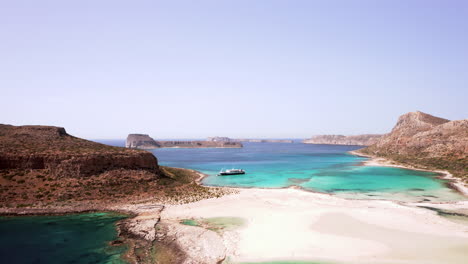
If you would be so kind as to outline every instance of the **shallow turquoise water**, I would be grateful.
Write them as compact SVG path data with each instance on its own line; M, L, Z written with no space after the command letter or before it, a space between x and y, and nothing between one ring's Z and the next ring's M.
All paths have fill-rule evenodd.
M16 217L0 217L0 263L39 263L56 264L74 263L78 264L85 263L125 263L120 259L120 255L125 251L125 246L111 246L107 243L117 238L117 233L115 227L115 222L125 217L120 215L105 213L92 213L88 214L83 214L60 216L38 216Z
M358 149L358 146L349 146L273 143L244 143L244 148L238 149L156 149L152 151L158 158L160 164L170 166L195 169L209 175L203 180L203 184L213 186L253 187L268 188L279 188L293 186L299 186L307 190L330 193L349 198L382 199L388 199L410 201L444 201L461 200L465 198L447 187L445 181L436 178L437 174L433 173L387 167L372 167L360 166L366 158L358 157L347 153L348 151ZM246 175L226 176L216 176L220 169L233 167L246 170Z

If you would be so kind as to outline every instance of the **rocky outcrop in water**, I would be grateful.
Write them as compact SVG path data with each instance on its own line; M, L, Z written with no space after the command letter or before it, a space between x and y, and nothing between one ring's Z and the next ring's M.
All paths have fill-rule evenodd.
M147 134L130 134L127 136L126 143L126 148L150 149L159 148L162 146Z
M337 135L318 135L313 137L309 139L304 140L303 143L310 144L321 144L344 145L357 145L368 146L374 144L383 136L378 134L365 134L363 135L355 135L351 136Z
M395 126L390 133L384 136L374 144L358 152L365 154L383 157L397 161L421 166L429 168L442 169L448 170L456 175L461 176L468 177L468 119L451 121L424 113L418 111L408 113L400 116Z

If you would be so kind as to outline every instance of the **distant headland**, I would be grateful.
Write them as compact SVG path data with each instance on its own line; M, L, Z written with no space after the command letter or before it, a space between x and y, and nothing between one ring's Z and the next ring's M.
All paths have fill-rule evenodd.
M314 136L309 139L303 140L303 143L310 144L322 144L345 145L355 145L368 146L373 144L377 142L383 135L377 134L365 134L363 135L354 135L350 136L338 135L320 135Z

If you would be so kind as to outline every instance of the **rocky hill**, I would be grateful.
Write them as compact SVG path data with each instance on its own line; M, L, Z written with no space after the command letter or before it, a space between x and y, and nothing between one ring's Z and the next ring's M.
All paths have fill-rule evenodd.
M82 205L87 202L93 206L100 203L115 203L119 201L127 201L152 197L174 197L181 200L184 196L210 195L210 191L206 191L200 186L193 184L193 178L200 176L177 169L159 167L155 156L151 153L143 150L129 149L105 145L82 139L67 134L64 128L48 126L13 126L0 124L0 207L23 207L62 203Z
M109 146L78 138L68 135L64 128L43 126L18 126L0 125L0 169L27 169L47 170L49 174L59 178L68 177L86 177L112 170L121 169L133 169L144 170L152 173L159 174L158 165L155 156L148 152L127 149Z
M129 134L126 141L126 147L129 148L145 149L166 148L240 148L244 146L241 143L228 140L217 140L197 141L193 141L187 140L183 141L179 140L165 141L157 141L145 134Z
M322 144L345 145L357 145L368 146L374 144L383 136L378 134L365 134L363 135L355 135L351 136L337 135L318 135L313 137L309 139L304 140L303 143L310 144Z
M417 111L408 113L400 116L395 126L390 133L384 136L374 144L366 148L358 151L359 153L376 156L384 157L399 162L427 168L449 170L455 175L464 177L468 177L468 119L451 121Z

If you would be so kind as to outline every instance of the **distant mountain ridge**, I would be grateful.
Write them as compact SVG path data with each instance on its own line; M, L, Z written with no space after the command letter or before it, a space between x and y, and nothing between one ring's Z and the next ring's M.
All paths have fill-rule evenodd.
M365 134L363 135L354 135L350 136L338 135L321 135L313 136L312 138L301 141L306 144L321 144L344 145L357 145L368 146L373 144L377 142L383 135L377 134Z
M468 119L451 121L446 119L437 117L418 111L405 114L399 117L397 123L390 133L385 135L374 144L364 149L359 150L358 153L376 156L385 157L400 162L422 166L429 168L442 169L448 170L457 176L468 177Z

